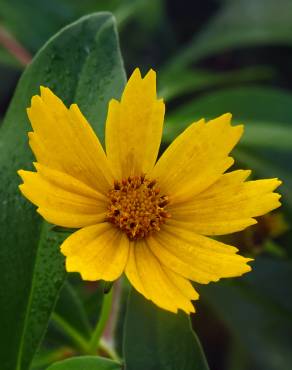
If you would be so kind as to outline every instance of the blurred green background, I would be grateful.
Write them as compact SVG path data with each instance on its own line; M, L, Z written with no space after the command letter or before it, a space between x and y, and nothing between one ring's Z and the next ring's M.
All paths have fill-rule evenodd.
M246 131L241 143L234 152L239 167L254 169L254 177L280 177L284 183L280 190L283 195L283 207L270 215L260 218L258 224L243 232L232 235L225 239L239 247L242 253L256 257L253 272L240 279L198 288L202 298L197 304L198 312L193 318L193 325L202 342L211 370L290 370L292 362L292 250L291 246L292 236L291 226L292 208L292 72L292 0L210 0L206 1L144 0L82 0L0 0L0 122L2 121L19 78L26 65L47 40L62 27L88 13L105 10L113 12L117 20L122 53L128 76L137 65L144 73L151 67L158 72L159 95L165 99L167 107L163 146L167 144L190 123L202 117L210 118L226 112L233 113L235 123L245 123ZM84 328L84 323L75 319L72 307L86 309L88 317L94 316L100 293L95 284L82 284L74 275L63 290L45 340L34 363L34 368L39 369L53 361L74 354L77 350L57 324L61 316L70 317L74 325ZM116 340L120 343L122 325L117 325ZM122 321L124 311L121 305L120 316Z

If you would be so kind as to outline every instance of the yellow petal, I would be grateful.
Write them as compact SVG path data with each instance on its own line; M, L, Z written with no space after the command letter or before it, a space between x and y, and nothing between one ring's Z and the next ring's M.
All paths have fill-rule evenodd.
M155 166L154 170L150 173L150 177L154 178L158 178L160 186L164 193L171 195L173 202L185 200L199 193L207 188L215 182L233 163L233 159L227 156L241 137L243 130L242 126L232 127L230 123L231 119L231 114L225 114L217 118L206 123L202 120L189 126L168 148L164 153Z
M169 221L169 225L182 226L197 233L207 235L220 235L234 232L242 230L251 225L256 223L255 217L261 216L270 211L277 208L281 205L279 201L280 195L272 192L282 183L277 179L271 179L243 182L251 171L243 171L239 170L225 174L213 185L188 202L170 205L169 210L173 217Z
M113 100L110 102L106 124L106 150L108 158L114 171L115 177L119 179L127 177L130 175L138 175L149 172L154 166L158 153L161 140L164 115L164 104L162 100L157 100L156 93L156 73L151 69L142 80L139 69L135 69L126 86L120 102Z
M203 236L182 228L165 225L162 230L149 238L149 246L161 263L171 270L187 278L202 284L206 284L213 281L217 281L221 278L239 276L251 270L250 266L245 263L252 260L236 254L237 249L233 247Z
M37 209L37 211L46 221L59 226L70 228L79 228L84 227L90 225L94 225L100 222L103 222L105 218L105 214L93 214L73 213L55 209L42 207Z
M151 251L144 239L131 245L131 249L125 272L129 280L136 289L148 299L152 301L161 308L168 310L172 312L177 312L179 308L187 313L194 312L194 308L191 302L192 299L198 299L198 295L197 293L188 281L181 276L170 270L161 264Z
M78 179L88 185L105 194L111 185L113 180L107 159L98 139L90 126L78 108L75 104L71 105L70 109L67 109L60 99L56 96L47 88L41 87L41 96L36 95L32 98L31 107L27 110L34 132L29 133L29 137L30 145L39 163L53 169L58 170Z
M112 281L117 279L123 272L128 259L129 247L129 240L126 235L108 223L103 223L86 227L74 233L64 241L61 247L61 251L66 257L66 268L68 272L79 272L84 280L96 281L101 279L107 281Z
M134 242L131 242L130 245L129 256L125 270L126 275L129 280L136 290L148 299L150 299L150 297L144 287L143 281L141 280L137 264L136 255L136 247Z
M91 188L72 177L58 171L49 169L42 165L36 164L38 172L33 172L20 170L18 172L24 182L20 187L21 192L34 204L38 207L38 211L47 221L60 226L69 227L81 227L97 223L104 220L107 206L106 198Z
M95 189L92 188L75 178L67 174L47 167L38 163L33 163L38 173L45 179L54 185L60 188L73 193L76 194L94 199L95 203L97 201L105 203L108 203L108 197L102 194Z

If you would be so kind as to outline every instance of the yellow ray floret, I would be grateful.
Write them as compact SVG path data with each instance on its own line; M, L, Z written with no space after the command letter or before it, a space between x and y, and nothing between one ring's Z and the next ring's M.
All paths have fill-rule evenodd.
M145 241L139 241L131 246L131 251L126 269L126 274L131 283L135 286L138 291L160 307L176 313L179 307L187 313L194 312L194 308L189 300L198 300L198 295L190 283L179 274L169 269L158 260Z
M231 126L231 114L225 114L217 118L206 123L202 120L189 126L169 147L160 158L151 173L151 177L158 178L160 185L165 192L172 194L174 201L190 198L206 189L211 185L233 164L234 160L228 156L230 152L239 140L243 131L243 126Z
M20 170L19 174L24 182L19 187L24 196L37 206L37 211L50 223L65 227L79 229L65 240L60 249L66 258L66 269L70 272L79 272L83 280L99 280L114 281L124 273L135 289L161 308L174 312L180 309L188 313L195 312L193 302L200 297L189 281L205 284L224 278L239 276L251 270L249 263L251 259L239 255L236 248L213 239L208 236L227 234L242 230L256 222L256 218L280 206L279 195L273 191L282 183L277 179L246 181L251 171L239 170L225 173L235 163L230 153L239 140L243 132L243 126L232 126L231 114L227 113L207 122L203 119L190 125L167 149L157 161L162 134L164 115L164 102L156 96L156 73L151 69L143 79L137 68L128 81L120 101L110 100L106 125L106 152L76 104L67 107L50 89L42 87L40 96L34 96L28 114L33 130L29 135L29 143L36 157L35 172Z
M76 104L71 105L70 109L67 109L61 100L53 94L50 89L42 87L40 96L34 96L31 102L31 106L27 111L33 130L29 135L30 145L36 157L38 163L42 164L52 169L61 171L78 179L86 184L95 188L101 192L106 192L108 186L112 183L113 179L109 168L107 159L98 139Z
M107 206L107 201L106 197L75 178L65 173L48 168L36 162L37 172L19 170L18 172L24 183L20 186L20 190L30 201L38 206L38 211L47 221L60 226L72 228L77 228L95 224L104 220Z
M124 91L120 102L113 100L109 103L109 107L106 125L106 147L107 155L117 179L125 178L130 175L138 175L149 172L153 167L156 161L162 136L162 131L165 107L163 101L156 98L156 73L151 69L142 80L140 72L137 68L130 78Z
M172 218L168 223L174 226L178 225L203 235L221 235L231 233L242 230L258 221L253 218L263 215L271 210L280 207L280 195L272 192L282 183L277 179L272 179L251 181L243 182L251 171L238 170L222 175L218 181L195 197L187 202L180 202L170 205L169 210L172 214Z
M84 280L101 280L112 281L117 279L122 273L125 267L128 258L129 246L129 241L126 235L113 228L107 223L99 223L99 224L86 227L74 233L66 239L61 248L62 253L67 256L66 263L67 271L80 271L81 275Z

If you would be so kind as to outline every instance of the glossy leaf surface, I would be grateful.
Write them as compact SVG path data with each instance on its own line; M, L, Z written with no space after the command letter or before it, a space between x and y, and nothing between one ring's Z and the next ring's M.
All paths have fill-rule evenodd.
M122 369L121 365L113 361L103 358L95 356L84 356L78 357L68 359L54 364L50 366L47 370L120 370Z
M183 313L173 314L159 308L132 289L129 297L127 313L124 331L124 353L126 370L209 370L200 342L191 328L189 317Z
M24 73L20 81L2 127L0 135L1 201L0 266L2 279L0 290L1 305L0 322L0 347L1 369L6 370L27 370L43 335L60 288L65 276L62 256L59 251L59 245L64 235L53 231L51 226L43 222L31 204L21 196L18 189L19 179L16 173L19 168L30 169L33 159L28 145L27 134L30 128L25 109L29 106L32 95L39 93L39 85L49 86L67 104L77 102L97 133L103 136L103 127L109 99L113 97L119 97L124 86L125 78L117 37L114 19L109 13L100 13L88 16L63 29L44 46Z

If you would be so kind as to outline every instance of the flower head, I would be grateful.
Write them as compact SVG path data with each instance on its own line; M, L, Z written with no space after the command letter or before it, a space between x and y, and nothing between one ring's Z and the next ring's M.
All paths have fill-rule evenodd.
M156 75L152 69L143 79L137 68L127 83L120 102L110 100L106 125L106 152L76 104L67 109L63 102L47 88L41 87L41 94L33 97L28 113L33 129L29 134L29 142L37 160L35 172L19 170L23 183L20 187L21 192L38 207L38 212L49 222L60 226L79 229L66 239L60 249L66 257L66 270L79 272L84 280L116 280L124 272L136 290L162 308L174 312L181 309L188 313L195 311L191 301L198 299L198 295L189 280L204 284L226 277L240 276L251 269L247 263L251 260L238 255L236 248L208 237L236 232L256 223L255 218L280 206L279 195L273 192L281 183L276 179L246 181L251 171L239 170L225 173L235 161L228 155L242 135L243 126L231 126L231 114L225 114L208 122L201 120L190 125L167 149L157 161L164 119L164 102L156 97Z

